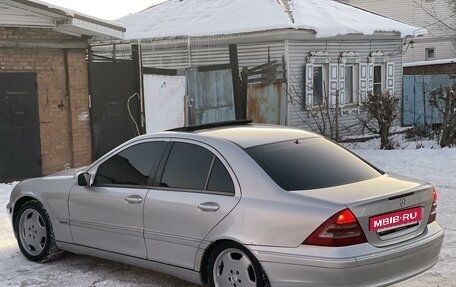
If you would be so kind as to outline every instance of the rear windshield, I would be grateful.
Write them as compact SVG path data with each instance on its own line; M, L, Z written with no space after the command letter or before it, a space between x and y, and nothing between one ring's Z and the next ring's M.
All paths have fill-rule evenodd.
M339 146L323 138L310 138L277 143L253 147L246 149L246 151L264 170L279 186L288 191L324 188L357 182L370 179L381 176L381 172L370 165L350 152Z

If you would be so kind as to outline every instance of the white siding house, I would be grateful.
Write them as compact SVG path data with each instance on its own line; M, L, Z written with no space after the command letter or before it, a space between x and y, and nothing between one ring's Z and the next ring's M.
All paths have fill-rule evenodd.
M280 98L280 123L292 126L318 130L318 122L312 115L323 95L329 95L328 104L332 113L337 110L341 135L361 132L358 116L361 110L360 103L367 92L375 90L390 91L400 98L402 87L402 51L404 38L424 34L425 30L370 13L336 1L326 0L248 0L171 0L117 20L127 28L126 37L133 43L140 43L143 67L178 69L230 63L229 44L236 44L240 70L264 64L269 61L285 61L286 77L286 91ZM129 57L129 47L125 42L116 45L116 56ZM96 53L113 57L113 51L110 47L93 47Z
M456 57L456 11L449 7L448 1L442 0L366 0L343 0L352 5L383 15L406 22L419 27L424 27L429 31L428 35L414 39L415 43L414 48L409 48L404 56L404 63L425 61L426 60L433 60L450 59ZM452 26L452 29L447 28Z

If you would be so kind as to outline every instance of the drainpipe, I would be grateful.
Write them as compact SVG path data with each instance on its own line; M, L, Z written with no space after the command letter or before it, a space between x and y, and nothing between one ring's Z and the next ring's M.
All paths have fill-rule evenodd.
M192 65L191 47L191 39L189 35L187 38L187 42L188 58L188 66L191 67Z
M69 131L70 151L70 161L69 163L70 167L74 167L74 148L73 127L73 117L71 101L70 77L69 73L68 54L68 49L63 49L64 70L65 76L65 100L67 101L69 113L69 119L68 124L69 128L68 133Z
M141 42L136 44L132 44L131 48L132 50L132 58L134 67L137 69L136 77L138 82L136 84L137 89L138 87L138 91L140 106L140 134L146 134L145 119L144 94L143 70L142 69L142 46Z

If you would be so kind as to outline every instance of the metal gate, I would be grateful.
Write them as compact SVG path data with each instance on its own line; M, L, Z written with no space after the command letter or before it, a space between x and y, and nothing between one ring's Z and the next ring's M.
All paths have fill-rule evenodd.
M110 61L91 62L90 67L90 82L91 110L92 146L93 159L97 159L113 148L126 141L142 133L140 125L141 116L140 113L140 98L138 92L138 88L134 61L128 60L114 60Z
M42 167L38 107L38 103L36 77L36 73L0 73L0 182L34 177L42 175Z
M442 121L442 115L436 108L431 106L429 102L431 91L446 85L450 84L451 80L449 75L405 75L403 85L403 125L412 125L416 127L427 129L431 127L435 124L440 124Z
M245 67L242 72L242 91L246 94L247 104L246 102L247 118L257 123L277 124L286 125L287 105L286 101L287 97L286 90L287 92L286 67L284 57L281 63L275 60L249 69Z
M233 82L232 74L230 64L225 65L217 65L194 68L189 68L186 70L187 78L187 95L189 99L190 110L189 113L189 124L201 124L233 120L236 118L235 112Z
M185 105L186 79L184 70L160 69L143 67L144 97L145 112L146 132L150 133L162 131L173 128L184 126L186 122L185 117Z

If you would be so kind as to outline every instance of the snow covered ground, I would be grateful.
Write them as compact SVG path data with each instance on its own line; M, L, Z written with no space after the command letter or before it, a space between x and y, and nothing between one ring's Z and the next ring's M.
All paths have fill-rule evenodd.
M20 253L13 234L4 208L8 200L13 185L0 184L0 286L94 286L126 286L137 287L141 286L162 287L195 287L195 285L164 275L150 271L121 264L84 256L68 254L60 260L46 264L38 264L27 261ZM438 193L438 220L446 231L445 239L439 263L432 269L412 279L395 285L397 287L456 286L456 226L453 226L456 215L456 149L433 149L429 148L415 149L417 144L413 143L404 150L383 151L370 149L355 149L355 152L384 170L429 181L436 186ZM418 146L430 146L425 143Z

